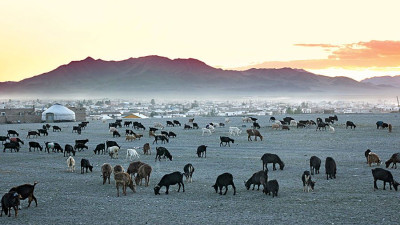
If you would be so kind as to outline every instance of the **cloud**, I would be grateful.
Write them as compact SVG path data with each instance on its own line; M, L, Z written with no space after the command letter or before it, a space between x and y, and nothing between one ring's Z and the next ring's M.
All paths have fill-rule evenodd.
M389 67L400 67L400 41L394 41L390 40L384 41L373 40L368 42L362 42L339 45L325 44L295 44L295 46L304 47L317 47L324 48L324 51L328 51L328 57L324 59L298 60L290 61L280 61L264 62L260 64L240 68L238 69L261 68L273 68L288 67L308 69L324 69L331 68L354 69L360 69L373 68L377 70Z

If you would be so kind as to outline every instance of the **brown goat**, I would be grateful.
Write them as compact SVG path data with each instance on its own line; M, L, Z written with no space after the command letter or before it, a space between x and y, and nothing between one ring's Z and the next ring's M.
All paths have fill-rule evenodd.
M117 166L114 166L113 170L114 176L116 173L125 172L123 167L120 165L116 165Z
M134 134L135 137L140 140L143 136L143 134Z
M152 170L152 168L151 166L147 164L144 164L139 167L137 175L135 179L136 185L139 185L139 181L141 186L142 184L142 179L145 178L145 186L149 186L149 181Z
M155 132L150 130L149 131L149 137L153 137L151 136L155 137Z
M108 183L110 184L110 177L113 170L111 165L107 163L104 163L101 168L103 180L103 185L105 184L107 179L108 179Z
M114 176L115 181L117 190L117 197L119 197L119 186L122 185L123 195L126 195L126 190L127 186L135 193L136 193L136 189L135 185L132 180L129 174L124 172L119 172L121 173L116 173Z
M368 164L370 167L372 163L377 163L375 164L380 165L381 161L379 157L376 153L370 152L368 155Z
M126 141L129 141L136 140L136 136L132 135L126 135Z
M396 163L400 162L400 153L397 153L393 154L389 160L385 162L386 166L387 169L389 167L392 162L393 164L391 168L395 167L393 168L397 169L397 167Z
M151 144L147 143L145 145L144 143L143 149L143 153L146 155L151 155L151 152L150 145Z
M254 140L257 141L257 137L259 137L262 142L263 138L263 137L258 130L254 129L250 129L246 130L246 131L248 135L248 141L252 141L251 136L254 136L255 137Z
M140 166L144 164L144 163L140 161L136 161L131 163L130 162L128 169L127 168L127 173L131 175L132 176L136 175L134 174L137 173Z

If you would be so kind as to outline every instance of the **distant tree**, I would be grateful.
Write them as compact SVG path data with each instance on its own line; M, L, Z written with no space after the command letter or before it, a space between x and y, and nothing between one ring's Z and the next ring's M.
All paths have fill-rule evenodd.
M294 114L301 114L302 112L302 111L301 107L298 107L294 112Z
M197 101L196 100L192 103L191 104L191 108L199 107L199 105Z
M110 100L106 100L105 102L104 100L104 104L109 105L111 105L111 101Z
M158 114L154 111L153 110L150 114L150 117L153 117L157 115Z
M95 105L97 106L101 106L105 104L104 103L103 101L97 101Z
M152 98L150 103L153 105L155 105L156 104L154 98L153 100Z
M293 114L294 113L292 109L289 107L286 109L286 114Z

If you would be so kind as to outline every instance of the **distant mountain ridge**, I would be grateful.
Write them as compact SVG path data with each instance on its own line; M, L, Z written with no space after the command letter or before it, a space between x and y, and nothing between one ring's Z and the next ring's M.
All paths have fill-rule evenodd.
M99 59L96 60L90 57L80 61L73 61L48 72L17 82L6 82L0 83L0 97L55 97L53 98L86 96L99 97L120 97L135 96L139 97L148 96L168 96L177 95L181 97L198 96L212 96L216 95L233 96L268 95L279 95L312 94L316 95L378 93L388 92L388 88L366 82L359 82L346 77L329 77L315 74L299 69L286 68L274 69L251 69L243 71L225 70L212 67L196 59L171 59L159 56L146 56L118 61L107 61Z
M398 76L385 76L368 78L361 81L363 83L367 83L375 85L385 86L389 86L396 87L400 88L400 75L396 75Z

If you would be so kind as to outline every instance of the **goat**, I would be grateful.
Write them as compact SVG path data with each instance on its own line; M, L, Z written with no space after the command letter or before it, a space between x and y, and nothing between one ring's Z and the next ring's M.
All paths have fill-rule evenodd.
M36 137L40 136L40 133L36 131L28 131L27 137L25 138L30 138L31 136L35 136Z
M142 180L144 177L145 181L145 186L149 186L149 181L152 170L152 168L151 166L147 164L144 164L140 166L138 170L137 175L135 178L135 182L138 186L140 181L140 185L142 184Z
M183 180L183 175L181 172L177 171L172 173L164 175L161 179L159 183L154 187L154 191L155 195L160 195L160 191L161 187L165 186L166 187L166 191L165 194L169 194L169 186L172 185L178 184L179 185L178 192L179 192L182 185L183 191L184 193L185 191Z
M184 167L184 174L186 178L186 181L189 181L191 184L192 180L192 176L195 169L194 169L193 165L189 163L190 164L186 164Z
M151 151L150 144L149 143L145 143L143 147L143 153L146 155L151 155Z
M26 200L24 199L28 198L28 207L30 207L32 201L35 201L36 208L37 206L37 200L35 196L34 195L34 189L36 185L38 182L35 181L34 184L25 184L14 187L9 190L9 192L17 192L20 196L21 194L21 200Z
M266 181L268 180L268 176L267 171L262 170L262 171L257 172L253 174L251 178L250 178L246 181L245 182L245 186L248 191L253 183L253 189L254 191L255 185L258 185L258 189L256 190L259 190L260 185L264 185L263 186L265 190Z
M76 145L75 143L74 150L78 150L79 152L85 149L88 149L88 146L84 145L86 144L81 143L77 143Z
M228 138L230 137L220 136L220 148L224 142L225 144L224 146L228 145L230 148L230 144L229 144L230 142L234 143L234 139Z
M346 130L349 126L352 130L354 128L355 130L356 126L352 121L346 121Z
M75 161L73 157L71 156L69 156L69 158L67 160L68 171L74 172L75 168Z
M207 146L203 145L200 145L199 147L198 145L197 152L198 157L202 157L204 155L206 159L206 150Z
M91 165L90 164L88 159L83 159L85 158L81 159L81 174L84 174L84 169L86 169L86 173L87 173L89 168L90 172L92 172L93 166Z
M169 151L166 148L162 147L156 147L156 155L155 160L156 162L157 158L158 158L160 162L161 156L164 156L164 158L166 157L171 161L172 161L172 157L173 158Z
M99 155L101 150L103 155L105 151L105 144L103 143L99 144L98 144L95 149L96 150L93 150L95 155L97 152Z
M117 193L117 197L119 197L119 186L122 185L123 196L124 195L126 195L126 188L128 187L134 192L132 193L136 193L136 187L132 180L131 176L128 173L122 172L114 174L114 177L116 185Z
M20 195L16 192L12 191L14 192L11 192L4 194L1 200L1 204L2 208L0 214L1 217L4 210L5 215L11 216L11 208L13 208L15 213L15 217L17 217L18 213L18 208L20 204L20 201L21 195Z
M400 162L400 153L397 153L393 154L389 160L385 162L386 166L387 169L389 167L392 162L393 164L391 168L395 167L393 168L397 169L397 167L396 163Z
M161 143L164 144L165 144L165 142L169 143L169 139L165 136L163 135L156 135L154 136L155 140L153 141L153 145L154 143L158 144L158 140L161 140Z
M125 137L127 138L124 140L129 141L133 142L131 141L136 140L136 136L134 135L126 135Z
M177 136L174 132L170 131L169 131L167 136L170 138L171 137L175 138Z
M31 152L31 149L32 147L35 152L37 147L41 152L43 150L42 146L37 142L29 142L29 152Z
M367 149L364 154L365 154L365 155L367 161L367 165L368 163L368 156L371 151L370 149Z
M113 174L115 175L117 173L125 172L124 168L120 165L115 165L113 169Z
M167 127L170 126L174 127L176 125L171 121L166 121L166 125Z
M325 163L325 168L326 172L327 180L330 178L331 179L335 178L336 180L336 172L337 170L335 160L331 157L327 157Z
M113 131L113 135L114 139L116 137L121 137L121 136L118 131Z
M263 191L266 195L268 195L266 194L271 195L272 192L272 197L278 196L279 186L278 182L276 181L278 180L271 180L266 183L266 187Z
M103 186L106 182L108 178L108 182L110 185L110 178L112 171L112 166L108 163L104 163L101 168L102 175L103 179Z
M117 146L111 146L113 147L109 147L108 150L109 154L112 159L114 158L117 159L118 157L118 153L120 148Z
M11 135L16 136L18 137L19 135L19 133L14 130L8 130L7 133L7 137L10 137Z
M178 126L181 126L181 123L179 121L175 120L173 120L173 123Z
M13 149L15 152L19 152L20 147L19 143L15 142L8 142L10 143L5 143L3 144L4 146L3 152L5 152L6 149L10 149L11 153Z
M65 157L67 153L69 157L70 155L71 157L71 153L72 153L74 157L76 153L76 152L72 146L73 145L66 144L64 150L64 157Z
M132 176L136 175L134 174L137 173L140 166L144 164L144 163L140 161L136 161L131 163L130 162L128 169L127 168L127 173L131 175Z
M314 175L314 170L315 172L315 174L319 174L319 170L321 165L321 159L316 156L312 156L310 159L310 167L311 175Z
M251 136L254 136L254 140L257 141L257 137L259 137L262 142L263 138L263 137L258 130L254 129L250 129L246 130L246 131L248 135L248 141L252 141Z
M239 136L239 135L242 131L237 127L229 127L229 134L233 136Z
M137 149L127 149L127 153L126 158L127 159L131 160L135 158L139 159L140 157L136 150Z
M379 157L376 153L370 152L369 151L368 158L368 166L369 164L370 168L372 163L376 163L379 166L381 162L380 158Z
M38 129L39 134L43 134L43 136L48 136L48 133L46 129Z
M213 132L211 129L207 128L202 128L202 135L203 137L205 133L210 134L208 135L212 135L212 131Z
M62 129L58 126L53 126L53 132L60 131L61 133Z
M314 191L314 187L316 182L315 182L311 180L311 176L309 171L304 171L302 176L303 188L303 192L305 192L306 191L306 187L307 187L307 192L309 192L311 188L312 191Z
M263 170L264 170L268 171L267 164L269 163L273 163L273 170L276 170L275 163L279 164L280 168L280 170L284 170L283 169L285 165L281 159L280 159L278 155L269 153L265 153L261 158L263 165Z
M385 183L384 184L383 190L385 190L386 182L390 183L389 184L390 190L392 190L392 185L397 192L399 184L399 183L394 180L393 177L393 176L390 171L380 168L374 168L376 169L372 169L372 173L374 180L374 190L377 189L378 189L377 184L377 180L381 180Z
M274 124L272 124L271 127L272 129L276 129L276 130L280 128L280 125L276 123Z
M215 189L216 193L218 193L218 187L220 191L219 194L222 195L222 187L225 187L225 191L223 195L227 195L226 194L228 190L228 185L232 185L234 191L233 195L237 194L236 193L236 188L233 182L233 175L229 173L223 173L217 177L217 179L215 183L212 187Z

